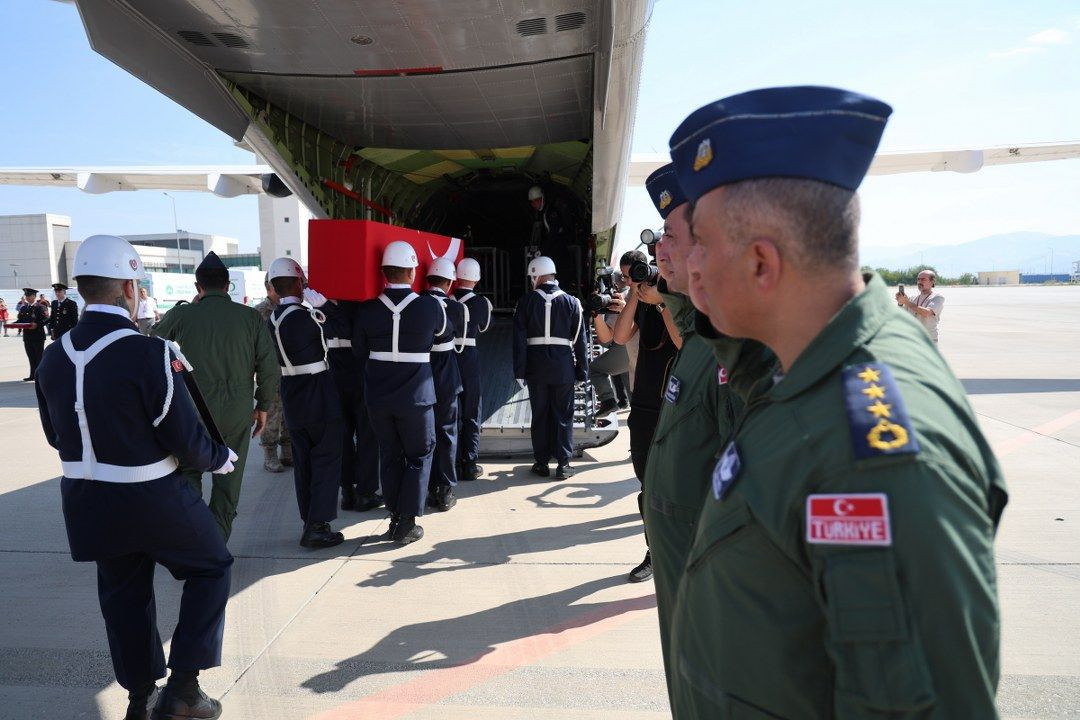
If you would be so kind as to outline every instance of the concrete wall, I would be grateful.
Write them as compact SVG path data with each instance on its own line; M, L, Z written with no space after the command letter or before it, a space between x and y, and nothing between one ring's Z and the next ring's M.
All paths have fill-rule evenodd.
M48 289L53 282L67 282L65 244L70 234L70 217L52 214L0 216L0 286L34 287L40 290Z

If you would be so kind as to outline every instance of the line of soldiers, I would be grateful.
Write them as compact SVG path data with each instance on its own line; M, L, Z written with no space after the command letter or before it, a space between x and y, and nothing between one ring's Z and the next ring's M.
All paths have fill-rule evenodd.
M65 297L69 287L62 283L54 283L52 287L56 298L47 306L38 301L38 291L33 288L23 288L23 302L19 304L15 321L21 328L24 347L29 363L29 373L24 382L33 381L44 350L46 334L54 341L58 340L66 333L74 327L78 320L78 307L74 300Z
M676 718L997 717L994 700L1000 668L993 539L1008 497L1000 470L960 385L923 329L906 313L898 313L879 276L861 273L858 261L858 187L869 166L892 108L876 99L830 87L788 87L746 92L705 105L685 119L670 139L671 162L649 176L646 187L665 224L657 256L665 302L673 309L684 341L670 374L644 478L644 517L654 567L662 646L672 712Z

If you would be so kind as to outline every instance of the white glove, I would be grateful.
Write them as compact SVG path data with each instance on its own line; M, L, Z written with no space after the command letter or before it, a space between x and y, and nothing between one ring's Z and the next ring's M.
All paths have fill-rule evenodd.
M522 390L526 387L526 382L525 380L520 378L516 378L516 380Z
M303 299L314 308L322 307L327 301L326 297L320 293L310 288L303 288Z
M237 454L231 449L227 448L229 452L229 456L225 463L220 468L213 470L213 474L226 474L231 472L235 469L233 463L238 460Z

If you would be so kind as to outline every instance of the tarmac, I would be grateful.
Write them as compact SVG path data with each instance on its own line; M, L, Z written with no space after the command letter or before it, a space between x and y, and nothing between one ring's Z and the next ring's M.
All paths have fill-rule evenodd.
M300 525L291 475L265 472L257 442L249 458L231 549L236 556L222 667L202 673L204 688L224 701L226 718L336 720L370 718L642 720L669 717L651 583L629 584L624 578L645 552L635 497L639 487L629 462L626 432L577 462L578 476L561 482L533 477L526 462L486 461L484 479L459 485L459 504L450 512L425 517L426 538L403 549L377 539L387 527L384 512L343 513L337 522L348 540L338 548L312 552L298 547ZM998 705L1006 718L1080 718L1080 287L946 288L940 348L962 381L1005 470L1011 496L997 540L997 563L1002 616L1002 675ZM20 339L0 337L0 609L0 718L121 718L127 697L115 683L97 601L94 566L70 560L60 507L59 461L42 436L33 392ZM169 638L178 609L179 585L163 571L157 577L158 618L163 637Z

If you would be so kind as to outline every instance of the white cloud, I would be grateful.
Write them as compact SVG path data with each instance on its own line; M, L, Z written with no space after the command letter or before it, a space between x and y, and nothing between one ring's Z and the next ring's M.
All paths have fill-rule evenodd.
M1001 59L1046 52L1045 47L1029 46L1021 46L1002 51L998 51L989 53L990 59Z
M1063 30L1051 28L1032 35L1027 38L1027 42L1045 45L1051 45L1062 44L1068 41L1069 34Z

